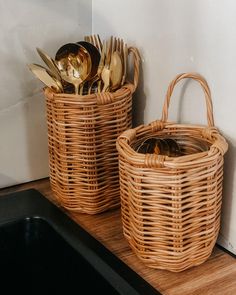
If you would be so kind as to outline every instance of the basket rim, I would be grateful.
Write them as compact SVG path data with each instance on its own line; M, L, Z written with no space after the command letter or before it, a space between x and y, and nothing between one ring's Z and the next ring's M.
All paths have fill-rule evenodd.
M137 48L132 46L128 48L128 55L132 54L133 56L133 68L134 66L133 79L131 83L129 80L126 80L124 84L114 92L109 92L109 91L97 93L82 95L78 94L62 93L57 93L48 87L44 87L43 90L46 96L51 99L60 99L65 98L72 101L75 100L79 101L79 102L96 101L100 104L105 104L115 100L119 99L124 96L131 95L134 93L138 85L139 75L140 71L139 66L140 68L140 63L141 57L139 52Z
M216 127L211 127L203 125L187 124L181 124L173 122L165 122L157 120L152 122L147 125L140 125L135 128L129 129L123 132L117 139L117 149L120 155L122 155L127 161L136 165L142 166L150 168L161 168L166 167L171 168L180 169L189 165L190 168L193 165L201 164L201 165L214 159L225 154L228 149L228 145L224 137L221 135ZM165 131L170 134L182 129L190 131L189 132L196 131L201 134L202 138L211 142L210 150L196 153L189 155L180 156L176 157L170 157L166 155L146 154L141 154L134 150L131 146L136 139L137 141L139 136L151 135L152 132L156 134L160 131Z
M66 99L68 103L69 102L74 101L83 102L100 101L102 97L103 98L106 98L112 100L117 100L124 96L131 95L135 92L135 87L131 82L130 84L129 82L125 84L120 88L113 92L106 92L96 93L83 95L77 94L79 95L67 93L57 93L48 87L43 88L43 89L45 96L53 100L57 100Z

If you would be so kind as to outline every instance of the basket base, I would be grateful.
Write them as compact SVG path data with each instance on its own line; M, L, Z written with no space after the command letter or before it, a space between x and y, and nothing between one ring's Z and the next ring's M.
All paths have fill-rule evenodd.
M216 239L206 246L201 245L190 252L191 251L176 252L170 251L168 256L165 252L162 256L160 251L159 255L150 253L151 251L141 247L138 250L136 243L133 242L132 239L124 234L124 235L128 242L132 250L141 261L148 267L156 269L160 269L169 271L174 272L181 272L188 269L199 265L205 262L211 256L214 246L216 242Z
M104 190L104 193L94 191L94 193L90 192L88 197L84 198L78 195L75 198L75 194L71 195L68 191L59 190L57 185L51 181L51 188L53 192L54 197L56 200L59 206L70 212L77 213L83 213L93 215L101 213L106 211L115 209L120 207L120 198L118 189L114 190Z

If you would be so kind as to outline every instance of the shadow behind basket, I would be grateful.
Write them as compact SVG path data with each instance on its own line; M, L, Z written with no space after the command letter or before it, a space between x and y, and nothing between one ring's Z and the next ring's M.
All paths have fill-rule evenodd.
M200 75L191 73L178 75L169 86L160 121L155 121L146 126L143 125L126 131L117 139L117 147L119 154L119 162L121 193L121 202L123 229L124 234L135 253L148 266L178 272L203 262L209 257L215 244L219 232L222 194L223 166L223 156L227 150L227 143L214 126L210 93L207 83ZM175 124L168 122L168 109L171 95L176 83L185 78L192 78L199 82L203 88L205 94L207 109L208 126ZM170 157L162 155L137 153L132 147L137 141L150 137L172 137L170 136L184 137L191 141L191 139L206 140L210 143L209 151L200 151L179 157Z
M133 48L129 48L129 53L132 53L134 58L134 82L125 84L122 88L112 93L108 92L85 95L57 94L46 88L45 93L47 104L48 142L49 154L50 176L51 187L61 206L68 210L73 211L94 214L119 206L120 202L119 187L118 154L115 146L117 137L125 130L132 127L132 95L137 86L139 73L139 55L137 49Z

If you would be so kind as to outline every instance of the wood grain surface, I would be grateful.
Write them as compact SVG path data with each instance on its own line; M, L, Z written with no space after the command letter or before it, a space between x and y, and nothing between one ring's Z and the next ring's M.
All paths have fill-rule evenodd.
M236 294L236 259L216 246L211 256L207 261L199 266L189 269L179 273L174 273L167 271L152 269L143 265L131 250L123 235L120 214L120 209L116 209L96 215L78 214L73 214L69 212L64 212L67 214L84 228L116 255L153 286L163 294L168 295L214 295L232 295ZM44 196L55 202L50 188L49 179L40 180L3 189L0 190L0 196L9 193L16 191L34 188L41 192Z

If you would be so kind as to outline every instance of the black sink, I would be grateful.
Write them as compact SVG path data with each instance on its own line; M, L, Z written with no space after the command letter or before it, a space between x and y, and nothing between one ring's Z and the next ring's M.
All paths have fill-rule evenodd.
M64 213L36 190L28 190L8 195L0 198L0 286L2 294L12 294L16 288L18 293L29 294L54 294L58 292L66 294L96 294L125 294L129 295L138 294L160 294L156 290L88 233L72 220Z

